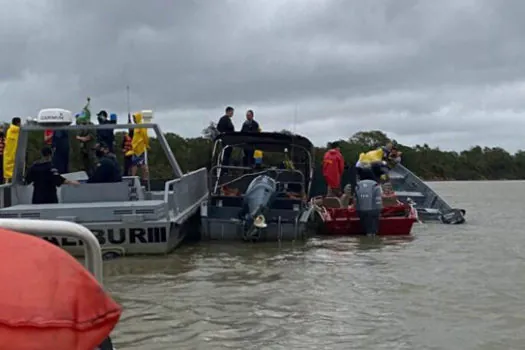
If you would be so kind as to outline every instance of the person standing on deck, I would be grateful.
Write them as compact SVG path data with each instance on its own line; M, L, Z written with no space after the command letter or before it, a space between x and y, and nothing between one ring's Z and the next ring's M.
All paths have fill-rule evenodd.
M131 174L132 162L133 155L128 155L131 150L132 152L132 138L128 132L125 132L123 136L122 145L121 147L124 158L123 172L124 176L130 176Z
M6 184L7 183L11 182L13 174L14 169L16 152L20 130L21 118L17 117L12 118L12 122L7 131L5 142L4 154L3 159L3 173Z
M341 191L340 188L341 184L341 180L344 170L344 160L340 150L338 142L334 142L330 144L330 148L325 154L323 158L323 175L325 179L327 186L327 196L339 196Z
M26 176L25 181L26 185L33 184L34 190L33 188L32 204L51 204L58 203L57 188L64 184L79 185L78 181L70 181L61 176L57 169L53 165L51 160L53 152L52 152L51 148L46 146L41 151L42 158L34 163L29 169Z
M4 126L2 125L0 125L0 179L4 180L2 179L4 178L3 174L3 161L5 145L5 139Z
M54 133L53 130L49 129L46 129L44 132L44 144L48 146L52 146L53 134Z
M246 119L241 128L241 132L250 133L259 133L261 130L258 123L254 119L254 114L252 110L248 110L246 113ZM254 146L250 146L243 149L244 154L243 161L243 166L249 167L254 165Z
M148 166L145 161L145 153L149 147L149 138L146 128L138 128L134 130L132 141L132 149L126 153L126 156L132 156L132 161L131 176L136 176L138 168L141 168L142 172L142 177L143 181L147 181L149 176ZM133 120L135 124L142 124L143 118L142 113L138 112L133 115Z
M83 170L87 173L88 177L92 176L94 164L95 164L95 157L93 149L96 141L96 137L93 129L82 129L79 133L76 139L80 144L80 150L83 167ZM82 113L77 117L77 125L83 126L88 125L94 125L91 121L91 113L89 109L90 99L88 97L87 103L83 109Z
M110 152L113 152L114 138L114 129L98 129L96 133L97 144L105 143L109 148ZM101 125L114 124L113 121L108 119L108 113L104 110L102 110L97 114L97 118L100 126ZM116 124L116 117L115 122Z
M52 161L54 166L60 174L65 174L69 172L69 157L70 151L69 136L69 132L66 130L55 130L52 135L52 142L53 156Z
M231 120L234 114L234 107L228 106L225 110L225 115L220 118L217 126L217 130L221 133L234 132L235 130L234 124ZM227 166L230 164L230 160L232 151L232 147L229 147L223 151L223 159L222 164ZM223 173L227 173L227 169L223 169Z

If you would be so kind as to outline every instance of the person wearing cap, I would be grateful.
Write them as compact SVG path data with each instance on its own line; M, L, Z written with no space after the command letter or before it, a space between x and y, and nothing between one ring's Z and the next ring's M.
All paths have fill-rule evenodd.
M113 152L114 138L114 129L98 129L96 133L97 143L104 143L108 146L110 151ZM101 110L97 115L99 125L116 124L116 114L114 120L108 118L108 114L105 110Z
M88 183L105 183L122 182L122 176L118 162L114 154L110 152L108 145L104 143L100 143L96 148L96 156L98 161L92 176L88 179Z
M32 164L28 171L25 180L26 185L33 184L32 204L51 204L58 203L57 188L63 184L72 185L79 185L78 181L71 181L63 177L53 165L51 160L53 152L50 147L47 146L41 149L41 159Z

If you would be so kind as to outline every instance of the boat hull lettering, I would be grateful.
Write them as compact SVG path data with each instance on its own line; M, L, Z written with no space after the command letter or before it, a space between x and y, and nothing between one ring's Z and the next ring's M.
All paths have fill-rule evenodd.
M106 245L117 245L128 244L132 245L137 244L145 244L166 243L168 239L167 231L165 226L157 226L159 227L139 228L103 229L90 229L97 238L101 246ZM76 240L65 237L61 238L49 236L43 238L56 245L63 247L70 247L84 245L81 241Z

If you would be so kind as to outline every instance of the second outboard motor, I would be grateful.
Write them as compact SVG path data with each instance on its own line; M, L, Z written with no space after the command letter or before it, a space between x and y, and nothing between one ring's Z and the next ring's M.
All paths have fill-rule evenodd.
M356 210L359 217L362 230L362 233L368 235L376 235L379 230L379 225L382 206L382 193L381 186L376 181L370 180L362 180L357 182L355 191L356 199Z
M277 185L274 179L265 175L259 175L250 183L244 195L243 208L240 214L241 218L244 222L244 235L246 239L259 239L260 230L267 227L266 220L264 215L269 209L272 200L276 192Z
M440 218L443 223L448 224L461 224L465 222L465 218L464 216L466 212L462 209L452 209L447 212L443 214L442 214Z

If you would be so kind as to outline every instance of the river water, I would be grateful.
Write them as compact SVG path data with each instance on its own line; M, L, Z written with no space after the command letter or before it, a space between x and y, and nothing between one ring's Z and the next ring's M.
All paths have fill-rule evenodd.
M106 262L105 267L106 285L114 297L126 310L113 335L117 349L165 350L180 349L212 350L229 349L389 349L505 350L525 348L525 301L524 212L525 182L450 182L431 185L455 206L466 209L468 221L465 225L420 224L415 227L413 240L387 240L360 238L314 239L293 244L200 244L183 247L170 256L157 258L129 258Z

